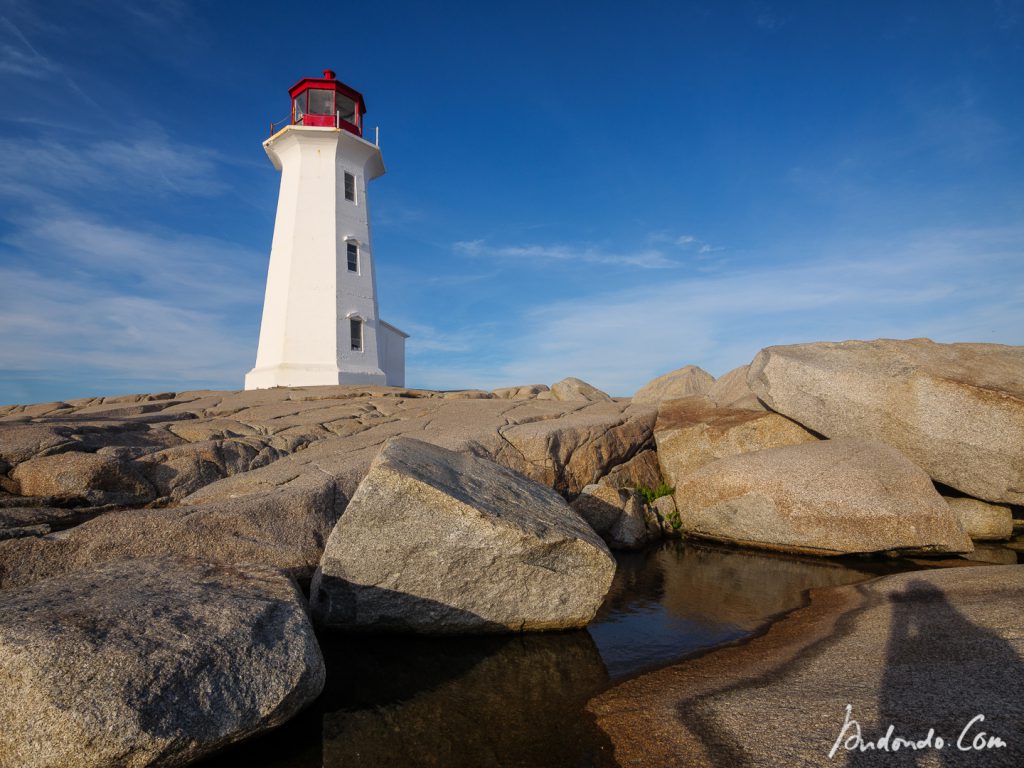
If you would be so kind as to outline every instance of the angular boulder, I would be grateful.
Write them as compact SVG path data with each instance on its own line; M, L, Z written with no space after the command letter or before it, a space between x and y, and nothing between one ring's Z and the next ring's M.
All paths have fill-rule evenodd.
M656 515L648 509L640 495L634 491L600 484L586 486L578 497L570 505L612 549L627 550L640 549L661 538L661 526Z
M661 404L654 432L658 459L664 477L670 486L676 486L689 475L706 465L721 458L760 450L817 441L817 438L798 424L776 413L743 409L708 407L703 399L691 398Z
M635 392L632 398L633 402L646 402L655 403L667 400L707 394L716 381L713 376L697 366L688 365L658 377L650 381Z
M992 344L938 344L926 339L801 344L765 348L753 360L747 377L753 391L772 409L827 437L858 437L879 440L900 450L935 480L971 496L995 502L1024 504L1024 348Z
M552 385L550 391L552 398L561 401L611 401L611 396L577 377L568 377Z
M969 537L973 540L1006 540L1013 536L1013 516L1010 507L991 504L980 500L967 497L945 497L947 502Z
M604 543L557 493L483 458L454 452L410 438L393 438L383 446L331 534L310 590L314 618L327 627L360 630L394 630L436 634L500 632L571 628L585 625L593 618L611 583L616 564Z
M0 713L0 765L88 768L115 765L183 765L231 743L281 724L318 696L325 682L323 661L299 591L291 579L277 571L256 566L218 566L164 559L110 563L90 571L0 593Z
M972 544L944 499L937 493L928 475L892 447L873 441L843 438L751 452L720 459L687 476L676 488L675 499L685 534L767 549L825 555L895 551L924 553L971 552Z

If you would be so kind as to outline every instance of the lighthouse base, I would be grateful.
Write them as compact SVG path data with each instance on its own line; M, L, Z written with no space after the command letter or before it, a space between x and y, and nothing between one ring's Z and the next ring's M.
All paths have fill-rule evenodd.
M262 389L278 387L293 387L354 384L385 385L387 377L381 369L369 369L365 371L343 371L334 366L283 364L265 368L254 368L245 375L245 390Z

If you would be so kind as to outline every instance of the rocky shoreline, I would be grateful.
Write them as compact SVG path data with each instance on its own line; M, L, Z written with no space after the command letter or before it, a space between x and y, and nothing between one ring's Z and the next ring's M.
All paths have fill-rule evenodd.
M503 633L583 627L592 619L609 590L616 564L608 549L637 550L676 536L821 557L847 555L1017 561L1008 541L1024 500L1024 348L977 344L942 345L919 339L773 347L718 380L691 365L659 378L628 399L616 399L577 379L497 390L449 392L354 386L236 392L163 393L0 408L0 675L13 682L0 695L0 765L111 765L182 765L282 722L318 696L325 680L316 632ZM1009 661L1022 650L1010 607L1023 596L1019 565L886 577L859 590L827 592L741 650L729 649L618 686L591 703L619 764L821 764L816 750L841 685L815 699L807 682L792 682L793 707L777 704L784 658L811 663L778 638L819 636L823 667L793 673L834 676L838 664L822 648L869 649L893 634L887 612L913 605L912 619L934 629L939 611L963 630L935 648L949 660L970 652L971 636ZM819 723L795 748L759 734L753 746L736 723L750 715L781 726L787 713ZM698 712L693 674L705 674L715 709ZM762 698L720 695L727 679L744 691L767 678ZM863 658L864 680L887 669L885 655ZM1000 703L998 687L988 685L979 703ZM879 686L857 709L876 706ZM767 763L769 745L786 759ZM991 674L984 658L974 673Z

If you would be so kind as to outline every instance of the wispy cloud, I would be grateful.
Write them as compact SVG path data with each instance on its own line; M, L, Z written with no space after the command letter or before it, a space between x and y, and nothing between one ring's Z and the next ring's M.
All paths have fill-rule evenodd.
M21 258L12 256L4 260L15 263L30 263L51 271L63 269L118 285L123 291L178 296L185 303L216 302L234 304L242 296L251 295L262 277L252 265L264 262L265 256L218 239L105 224L81 216L72 210L53 208L35 214L18 223L13 233L4 238L5 244L21 253Z
M74 392L76 386L88 388L82 374L118 379L130 388L129 382L147 381L162 382L162 388L190 382L219 382L222 386L240 382L240 373L252 365L255 338L240 337L225 308L210 304L209 308L182 307L171 297L150 298L128 295L97 285L30 271L0 268L0 325L5 331L4 345L0 345L0 371L6 379L13 372L29 373L43 372L51 378L64 378L66 391Z
M527 309L518 324L523 332L499 340L504 363L473 366L463 361L463 386L549 382L575 374L614 394L627 395L655 375L691 362L718 374L749 361L760 348L773 344L857 338L929 336L941 341L990 341L1024 344L1024 229L931 231L894 241L847 242L824 246L802 258L784 260L777 254L766 254L762 264L711 276L691 276L634 289L570 299Z
M217 155L209 149L173 143L164 137L152 137L126 142L100 141L73 145L51 140L22 141L0 140L0 153L6 158L0 190L38 197L63 191L98 190L116 190L120 195L144 192L148 195L173 193L194 196L210 196L222 193L227 188L219 176Z
M0 29L3 35L0 39L0 71L23 77L36 78L45 78L58 71L59 67L35 48L15 23L5 16L0 16Z
M558 262L614 265L652 269L663 269L677 267L678 263L656 249L636 249L626 246L621 249L603 248L588 246L548 245L496 246L488 244L485 240L458 241L454 245L456 252L471 257L507 260L552 261Z

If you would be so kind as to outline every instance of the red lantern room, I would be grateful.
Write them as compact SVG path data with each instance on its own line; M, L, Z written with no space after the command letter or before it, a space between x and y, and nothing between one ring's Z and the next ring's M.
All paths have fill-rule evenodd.
M363 117L366 110L362 94L335 79L335 73L330 69L324 70L322 78L304 78L288 89L292 100L292 113L291 124L298 125L340 128L362 137Z

